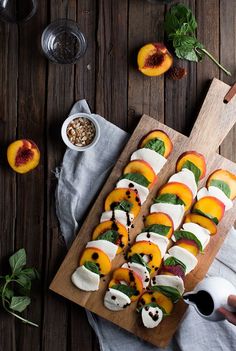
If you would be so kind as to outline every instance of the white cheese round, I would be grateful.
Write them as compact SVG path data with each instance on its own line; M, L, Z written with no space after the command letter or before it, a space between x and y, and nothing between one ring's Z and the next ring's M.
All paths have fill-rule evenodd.
M172 287L177 289L181 295L184 293L184 285L183 281L180 277L172 275L156 275L151 281L151 285L153 286L157 285L158 286L167 286Z
M99 288L100 278L99 274L97 274L93 272L88 269L83 265L83 266L78 267L73 274L72 273L71 279L74 285L78 288L84 291L97 291Z
M106 308L112 311L118 311L122 310L128 306L126 305L130 305L131 301L129 297L125 294L120 291L115 289L109 288L105 295L104 300L104 304Z
M138 263L134 263L128 262L129 263L124 263L122 266L122 268L127 268L133 271L138 274L142 281L143 287L145 288L149 285L150 279L150 275L146 267Z
M194 174L189 170L185 168L184 167L181 171L175 174L170 177L169 182L178 182L183 184L187 186L191 191L193 195L193 198L195 198L197 193L197 186Z
M163 318L163 314L162 310L158 307L156 307L146 306L142 308L141 313L142 322L146 328L153 328L158 326L162 320Z
M128 214L124 211L120 210L114 210L114 219L121 223L122 224L127 228L129 228L134 218L133 214L129 213ZM111 211L105 211L107 212L103 212L100 219L100 222L108 221L112 219L113 219L113 212ZM127 217L128 215L128 219ZM129 222L131 223L128 223Z
M87 243L86 248L93 247L91 248L96 248L101 250L108 256L111 261L115 258L118 248L118 246L111 242L106 240L95 240Z
M161 170L167 161L167 159L158 153L153 150L146 148L142 148L137 150L131 155L131 161L134 160L142 160L148 163L152 168L157 175Z
M210 240L210 232L206 229L199 225L198 224L189 222L190 223L184 223L183 225L183 229L186 231L190 232L195 235L195 236L200 242L203 248L204 249L208 244Z
M150 211L151 213L156 212L161 212L165 213L170 216L173 221L175 231L177 229L178 229L183 219L185 211L184 205L178 205L166 203L156 203L151 206Z
M197 194L197 198L198 202L201 198L207 197L205 196L209 196L209 193L206 187L202 187L198 192Z
M155 244L159 248L161 253L161 257L163 257L166 252L169 241L165 236L152 232L144 232L137 235L136 240L136 242L141 241L149 241Z
M139 198L140 198L141 204L143 204L146 200L148 196L149 192L148 188L141 185L128 179L120 179L116 185L116 188L130 188L133 190L137 190ZM134 185L132 186L134 187L130 187L130 184Z
M182 262L186 267L186 274L187 274L193 270L196 266L198 262L197 258L195 256L185 249L181 247L176 246L172 246L168 251L169 255L174 257Z

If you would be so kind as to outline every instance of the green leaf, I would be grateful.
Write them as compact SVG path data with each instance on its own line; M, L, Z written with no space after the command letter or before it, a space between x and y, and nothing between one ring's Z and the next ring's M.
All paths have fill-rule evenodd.
M177 195L173 194L165 193L167 194L162 194L157 197L154 201L156 202L154 203L168 203L177 205L177 204L181 205L185 205L185 204Z
M98 266L93 262L89 261L86 261L84 264L85 268L86 268L92 272L97 274L100 275Z
M164 225L160 224L154 224L152 225L148 225L150 226L146 227L141 231L144 232L152 232L156 233L160 235L166 236L168 233L171 227L169 226Z
M3 297L3 298L8 300L9 302L14 295L14 293L13 289L12 289L8 287L9 286L5 287L4 291L4 295L3 292L3 286L0 286L0 293L1 297L3 293Z
M198 246L201 252L203 251L203 248L201 243L197 237L192 233L188 231L182 230L178 230L174 232L174 237L175 235L176 241L177 241L183 238L190 240L193 240Z
M24 290L30 291L31 289L31 282L30 278L26 275L22 274L20 274L16 280L14 281L22 287L24 288Z
M229 185L225 182L221 180L213 179L212 179L209 184L210 186L214 186L218 188L225 193L225 194L229 199L230 197L231 191Z
M195 31L197 27L197 23L195 18L191 10L183 4L179 4L172 6L165 16L164 28L166 32L168 35L174 32L174 33L178 31L181 33L185 33L194 34Z
M176 303L181 297L181 295L177 288L172 287L168 286L165 286L160 285L156 286L152 286L151 289L153 291L158 291L162 293L166 296L171 299L173 303Z
M11 300L11 302L9 308L12 310L20 312L24 311L27 307L30 304L31 300L28 296L13 296Z
M194 208L193 208L192 212L195 213L196 213L205 217L211 220L212 220L217 226L219 222L217 218L212 216L209 214L205 213L198 209Z
M21 269L21 274L23 274L27 276L30 280L33 280L40 279L40 276L38 272L35 268L26 268L22 270Z
M188 160L183 164L182 169L185 168L189 170L194 174L197 185L200 178L201 172L199 168L193 163L190 161Z
M165 152L165 145L163 141L157 138L154 138L147 142L144 146L144 148L147 148L152 150L158 153L163 156Z
M136 263L141 265L145 267L146 267L147 271L148 269L149 274L151 270L147 263L145 262L141 255L136 253L137 254L132 255L130 258L130 262L132 263Z
M126 212L130 212L131 208L132 210L133 204L128 201L124 200L123 200L113 209L125 211Z
M11 267L12 273L13 274L18 274L26 264L26 254L25 249L21 249L19 250L9 258L9 263Z
M183 269L185 274L186 270L186 266L183 262L172 256L170 257L169 257L164 261L164 265L167 266L173 266L180 265Z
M105 240L111 242L115 244L119 238L119 236L120 236L118 232L114 230L108 230L97 237L96 240Z
M123 174L120 179L127 179L131 181L132 183L132 181L145 187L148 187L150 183L146 177L141 174L137 173L125 173L127 174Z
M138 295L138 291L133 287L127 285L121 284L116 284L111 287L112 288L118 290L125 294L129 297L131 297L135 295Z

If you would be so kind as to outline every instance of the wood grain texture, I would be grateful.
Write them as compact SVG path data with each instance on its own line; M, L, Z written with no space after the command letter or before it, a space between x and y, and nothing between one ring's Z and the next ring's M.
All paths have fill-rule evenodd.
M174 173L176 161L183 152L191 149L202 152L206 158L208 176L214 169L224 168L236 174L236 164L215 153L220 144L236 121L236 97L227 105L223 103L223 98L229 87L215 78L211 85L189 139L172 129L147 116L143 116L121 155L89 214L50 287L54 291L122 327L157 346L163 347L167 345L177 328L184 314L186 307L182 300L176 305L174 311L170 317L165 319L154 331L145 329L140 323L140 319L135 312L135 303L124 311L115 313L106 309L103 304L103 299L111 274L101 280L101 286L98 292L90 293L81 291L74 286L71 281L71 275L78 265L80 255L86 244L90 240L94 225L98 222L103 209L104 200L107 195L114 187L115 183L122 173L122 170L127 163L132 152L137 149L141 137L153 129L160 129L165 131L171 139L174 145L174 149L166 165L159 175L159 181L152 190L147 200L142 206L140 215L134 223L136 227L130 232L131 243L143 227L142 219L143 215L147 214L153 198L160 186L166 182L170 175ZM227 213L218 227L218 235L213 238L207 248L204 256L199 256L199 263L195 270L188 275L186 281L186 291L191 290L206 274L213 260L235 219L233 214L236 207L236 203L233 209ZM124 260L123 255L118 255L113 262L113 269L121 265ZM214 128L216 141L214 137L209 138L209 127ZM221 120L228 124L227 128L222 128ZM207 117L207 126L204 125Z

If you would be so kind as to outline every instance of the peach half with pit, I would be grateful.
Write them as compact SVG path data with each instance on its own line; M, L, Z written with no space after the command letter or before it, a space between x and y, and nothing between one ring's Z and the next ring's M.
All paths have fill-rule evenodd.
M138 53L137 60L139 71L148 76L158 76L163 74L172 66L173 62L173 58L163 43L150 43L145 45L140 49Z
M102 250L96 248L88 247L90 248L85 248L85 249L82 254L80 260L80 266L84 265L87 262L94 262L97 266L99 269L100 274L105 275L106 275L110 272L111 268L111 262L109 258Z
M24 174L32 170L38 166L40 159L40 152L37 146L33 141L25 139L21 139L23 140L18 140L11 143L8 147L7 152L7 156L8 162L11 168L18 173Z
M225 210L225 206L221 201L214 197L210 196L205 196L207 197L202 198L199 200L194 204L192 212L195 213L199 214L206 217L210 219L216 224L218 224L222 218L224 214Z
M150 141L154 139L158 139L162 141L163 142L165 147L165 151L163 156L166 158L169 156L172 151L173 147L173 145L169 137L164 131L158 130L154 130L152 131L146 135L141 139L139 147L142 148Z
M141 296L138 302L138 308L142 307L151 303L155 303L163 309L168 314L170 314L172 311L174 306L172 300L168 297L162 293L158 291L147 291L149 292L144 292Z
M132 213L136 218L139 213L141 208L141 203L138 195L133 189L127 188L118 188L111 191L106 198L104 208L105 206L105 211L109 211L113 210L123 201L125 201L131 205L130 211L126 211Z

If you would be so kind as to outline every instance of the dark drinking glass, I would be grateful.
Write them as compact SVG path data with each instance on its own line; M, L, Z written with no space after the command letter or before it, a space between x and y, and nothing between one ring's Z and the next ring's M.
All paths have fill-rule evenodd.
M25 22L31 18L35 13L37 9L37 0L0 0L0 18L6 22L15 23Z

